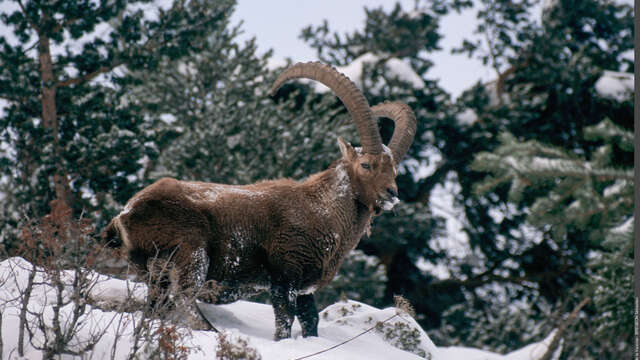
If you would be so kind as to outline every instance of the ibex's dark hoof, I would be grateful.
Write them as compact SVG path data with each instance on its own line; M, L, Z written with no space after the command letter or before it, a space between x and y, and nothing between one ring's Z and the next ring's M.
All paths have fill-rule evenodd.
M303 330L302 335L304 338L309 337L318 337L318 334L317 329L314 331L310 331L306 332L304 331Z
M276 332L274 336L274 340L277 341L284 339L291 338L291 334L289 329L288 333L287 331L276 331Z

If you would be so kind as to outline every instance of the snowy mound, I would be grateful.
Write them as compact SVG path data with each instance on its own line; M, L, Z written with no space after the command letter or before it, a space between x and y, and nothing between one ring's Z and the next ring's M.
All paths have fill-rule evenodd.
M476 349L460 347L437 348L411 316L395 308L379 309L354 301L337 302L320 312L319 337L302 338L300 327L296 319L292 331L292 338L273 342L274 316L270 305L241 301L226 305L201 304L202 311L222 332L222 336L210 331L192 331L178 350L188 354L188 359L206 359L215 358L225 342L253 351L254 358L271 359L295 359L330 349L309 358L316 359L465 359L501 359L520 360L539 359L546 350L551 338L506 355L502 355ZM63 286L56 289L50 285L51 277L21 258L11 258L0 263L0 311L2 323L2 358L18 358L20 315L30 274L34 274L26 315L29 323L29 331L24 331L23 352L25 359L42 358L43 348L52 343L56 326L54 319L58 319L58 327L64 331L74 326L73 338L67 345L63 359L85 358L100 359L127 359L135 346L138 357L145 358L159 344L135 344L136 323L139 329L142 319L141 311L130 313L103 310L119 303L140 301L146 291L143 285L112 278L87 271L92 285L86 294L92 305L73 303L74 281L78 281L75 272L66 271L61 278ZM83 314L74 321L74 311L83 306ZM157 322L151 321L147 327L155 329ZM54 305L62 300L66 304L58 308ZM94 343L89 350L85 349L90 342ZM40 328L46 328L46 334L42 332ZM176 334L188 333L178 330ZM158 334L155 330L148 333ZM344 341L354 339L341 345Z
M380 310L365 304L354 301L339 302L328 307L320 313L319 337L301 338L301 327L296 320L292 329L292 338L275 342L273 340L274 326L274 316L271 306L244 301L239 301L228 305L205 305L204 311L208 319L235 335L248 337L250 345L256 348L264 359L293 359L324 350L351 338L375 326L375 328L352 341L327 352L313 356L313 359L416 359L428 357L435 359L437 349L425 333L413 319L406 315L396 317L385 323L381 323L396 314L396 310L392 308Z

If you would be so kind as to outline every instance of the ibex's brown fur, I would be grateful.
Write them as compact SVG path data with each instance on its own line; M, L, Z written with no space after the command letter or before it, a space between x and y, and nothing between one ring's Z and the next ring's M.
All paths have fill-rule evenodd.
M393 207L397 200L395 151L378 144L382 152L375 154L367 153L365 149L357 150L339 138L342 157L328 169L300 182L287 179L260 182L252 185L236 186L177 180L164 178L147 187L130 199L125 208L106 228L105 238L118 237L129 252L131 260L145 269L154 257L170 259L178 269L179 283L184 289L201 287L205 280L214 280L221 289L216 299L218 303L234 301L240 297L262 289L270 289L276 320L276 339L290 337L292 320L296 314L301 322L304 336L317 336L318 315L313 298L313 292L331 281L347 253L354 248L369 226L373 215ZM382 104L382 110L402 106L398 104ZM412 118L412 113L406 108L402 116ZM409 124L411 140L416 129ZM376 145L374 140L370 140L369 149ZM154 286L167 286L161 281Z

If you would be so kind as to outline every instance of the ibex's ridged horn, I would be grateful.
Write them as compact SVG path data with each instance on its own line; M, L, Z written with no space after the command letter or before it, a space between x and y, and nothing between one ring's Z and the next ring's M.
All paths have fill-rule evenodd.
M332 67L327 65L315 62L310 62L306 63L298 63L287 69L277 78L271 90L271 95L274 95L281 86L288 80L298 78L308 78L319 82L330 88L337 97L341 100L348 110L355 124L362 143L363 151L370 154L380 154L382 151L382 143L376 120L373 116L371 110L367 101L362 93L350 79Z
M392 151L395 162L399 164L401 160L408 151L413 141L417 127L415 115L409 106L400 102L384 102L373 107L372 111L374 118L383 117L388 118L394 121L395 125L394 132L388 146Z

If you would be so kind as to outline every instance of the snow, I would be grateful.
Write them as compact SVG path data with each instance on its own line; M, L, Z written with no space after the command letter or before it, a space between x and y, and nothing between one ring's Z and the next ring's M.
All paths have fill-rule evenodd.
M618 195L628 187L631 185L627 180L622 179L618 179L611 185L607 187L603 190L603 193L604 197L610 197Z
M159 21L159 14L160 10L165 11L165 12L170 10L174 2L170 0L156 0L150 3L142 3L128 4L126 10L127 14L132 14L139 10L141 10L144 15L144 18L148 21Z
M8 109L10 104L9 103L8 101L4 99L0 99L0 117L4 117L6 112L5 108L6 109Z
M415 321L405 311L394 308L379 309L359 302L349 300L331 305L320 312L319 337L302 338L300 326L296 319L292 331L292 338L273 342L274 326L274 317L271 305L240 301L225 305L199 304L202 311L234 344L242 338L265 359L292 359L327 349L357 335L362 335L329 351L313 356L313 359L413 359L427 358L434 359L496 359L519 360L539 359L544 352L553 334L549 335L543 342L532 344L506 355L465 347L437 347ZM96 344L91 354L84 354L82 358L109 359L114 349L115 359L125 359L133 345L133 323L140 320L141 312L123 313L97 308L102 304L111 304L142 301L146 293L146 287L138 283L113 278L88 271L89 277L96 281L88 296L93 300L87 308L83 318L87 325L79 329L73 342L79 346L98 330L105 333ZM21 258L11 258L0 262L0 308L2 312L2 331L3 349L2 358L15 358L17 354L19 316L21 305L18 295L26 286L31 264ZM43 272L39 268L28 309L32 311L44 313L46 321L51 321L55 290L48 284ZM183 343L194 349L189 355L189 359L210 359L215 354L218 343L218 334L207 331L192 331L192 336ZM25 359L41 358L43 354L32 345L42 343L42 335L36 331L33 341L29 341L29 334L25 333ZM74 273L66 270L63 274L66 295L71 292ZM70 316L74 302L61 308L62 315ZM62 359L81 358L64 355Z
M336 195L338 198L342 198L346 196L351 196L351 186L350 179L343 163L340 163L336 168L336 182L337 190Z
M263 191L251 189L251 186L241 185L230 185L211 183L184 181L180 184L187 187L191 190L187 197L194 202L204 201L209 202L213 202L217 201L219 197L225 194L234 194L250 198L258 198L266 195Z
M437 17L437 14L434 14L429 8L425 7L420 7L406 13L406 14L408 18L413 20L422 18L424 15L432 17Z
M394 206L400 202L398 198L397 197L393 197L390 201L387 201L383 202L382 207L385 211L389 211L393 209Z
M627 233L633 229L634 225L634 217L632 216L623 223L611 229L611 232L617 234L622 234Z
M269 71L280 71L284 68L287 67L288 63L285 59L278 59L271 57L267 58L267 62L266 66Z
M478 117L476 113L471 109L467 108L462 112L456 115L456 119L460 125L469 126L473 125L478 119Z
M438 236L433 239L434 243L434 249L446 251L448 255L457 258L463 258L472 253L469 243L468 236L464 230L466 219L463 209L455 205L455 195L460 193L461 187L457 181L452 180L448 180L443 184L439 184L435 186L430 195L429 202L434 215L443 217L446 222L446 236Z
M174 123L177 119L176 119L175 115L168 113L164 113L159 115L160 120L166 123L166 124L170 124Z
M390 148L383 144L382 143L383 153L387 155L393 159L393 154Z
M617 60L618 62L622 62L622 60L627 60L631 62L635 61L634 60L634 49L630 49L621 53L620 54Z
M364 66L375 66L378 62L383 61L386 69L386 75L391 78L395 78L408 83L417 89L422 89L425 85L421 77L414 71L409 63L403 60L394 57L388 58L370 53L366 53L352 61L349 65L338 67L335 68L345 75L361 89L363 88L363 83L362 85ZM319 83L313 83L317 92L327 92L330 90L327 87ZM382 81L380 81L371 88L375 91L383 86Z
M555 330L541 342L528 345L520 349L504 355L494 353L482 350L460 347L443 347L438 349L440 356L444 359L486 360L526 360L541 359L545 353L555 334ZM551 359L559 359L561 348L560 346L552 355Z
M634 89L634 73L628 73L605 70L602 76L597 81L595 84L595 90L600 96L618 101L623 101L627 99L631 99Z
M433 263L429 261L423 257L420 257L416 262L416 267L423 272L428 274L440 280L445 280L451 278L451 272L445 264L441 263Z
M558 1L556 0L544 0L542 6L544 11L545 10L550 9L556 5Z

